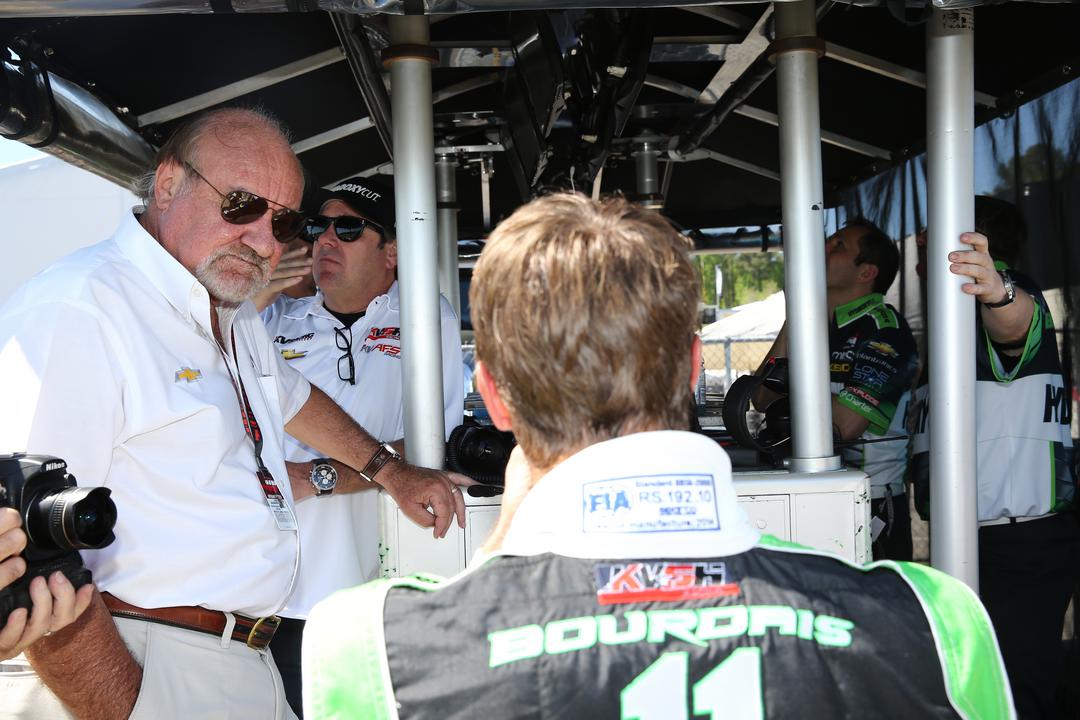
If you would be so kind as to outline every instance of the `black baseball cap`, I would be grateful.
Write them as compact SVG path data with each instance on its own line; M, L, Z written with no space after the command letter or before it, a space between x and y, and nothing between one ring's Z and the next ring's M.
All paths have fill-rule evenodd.
M356 176L339 182L317 194L318 207L320 211L328 201L336 199L345 203L355 212L384 228L391 229L395 227L395 213L393 183L377 177Z

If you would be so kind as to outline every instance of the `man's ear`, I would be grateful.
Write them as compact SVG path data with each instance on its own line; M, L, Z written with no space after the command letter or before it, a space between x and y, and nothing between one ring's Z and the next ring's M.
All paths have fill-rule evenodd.
M495 427L502 431L512 431L512 425L509 410L500 395L495 382L487 367L481 362L477 362L474 373L475 384L484 402L487 411Z
M180 193L186 178L186 174L181 164L173 160L167 160L156 168L154 180L154 195L153 202L158 209L162 211L167 209Z
M393 240L386 243L386 269L391 271L396 269L398 261L397 252L397 240Z
M859 270L857 276L860 282L872 285L881 270L875 265L868 262L863 262L858 266Z

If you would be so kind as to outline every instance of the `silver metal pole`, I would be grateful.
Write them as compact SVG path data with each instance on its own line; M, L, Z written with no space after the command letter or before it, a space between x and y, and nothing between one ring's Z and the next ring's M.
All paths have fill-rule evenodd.
M817 61L823 47L817 35L814 0L775 3L776 26L775 59L777 69L781 183L785 263L785 289L789 346L793 455L790 466L793 471L813 472L840 469L840 458L833 453L828 339L826 309L822 173Z
M401 309L402 361L404 365L404 423L407 460L412 463L429 467L442 467L445 451L439 302L438 297L436 204L431 69L428 19L424 16L394 16L389 19L391 45L384 54L391 75L391 104L393 136Z
M974 12L970 9L935 11L927 24L927 144L929 353L930 425L931 502L934 509L931 527L931 564L978 590L978 544L975 429L975 301L960 288L968 280L949 272L948 252L965 248L958 241L959 235L974 228L973 132L974 128Z
M491 204L490 181L493 174L493 159L490 155L485 155L480 158L481 181L481 192L483 227L485 231L491 230Z
M437 180L438 218L438 260L440 293L448 299L460 321L460 286L458 266L458 244L456 178L457 163L455 156L443 154L438 156L435 164Z
M659 191L658 154L658 150L655 144L645 141L638 144L632 153L635 160L637 191L639 195L646 196L657 195Z
M732 351L730 338L724 340L725 365L726 369L727 383L726 387L730 387L734 380L732 362Z

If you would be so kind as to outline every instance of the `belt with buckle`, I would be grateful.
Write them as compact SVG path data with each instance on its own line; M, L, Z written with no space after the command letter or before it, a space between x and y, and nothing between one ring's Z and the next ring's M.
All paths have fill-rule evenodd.
M148 609L135 606L125 602L105 591L100 594L112 616L146 621L200 632L221 637L227 626L227 616L224 612L193 606L180 606ZM230 637L234 640L243 641L249 647L256 649L265 649L270 642L280 622L280 618L276 616L254 618L240 614L233 613L235 624Z

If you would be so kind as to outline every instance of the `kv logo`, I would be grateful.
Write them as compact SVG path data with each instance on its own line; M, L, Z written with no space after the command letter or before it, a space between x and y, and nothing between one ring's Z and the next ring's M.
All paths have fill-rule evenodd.
M723 563L687 563L683 564L665 563L630 563L624 566L615 565L610 568L610 575L605 590L614 593L638 590L646 588L677 589L692 587L698 584L724 584L726 580L726 570Z
M1064 387L1054 386L1049 383L1045 385L1044 424L1053 421L1065 425L1071 424L1071 404L1066 396Z

